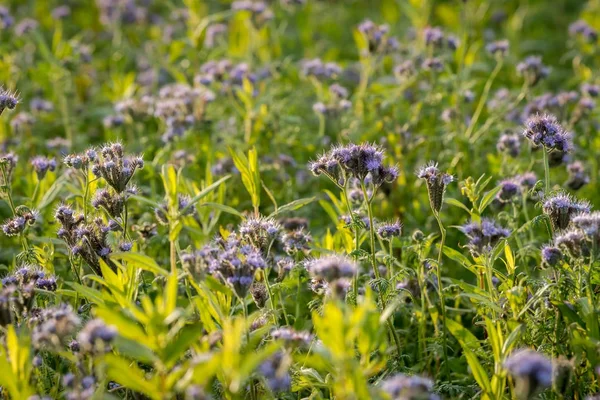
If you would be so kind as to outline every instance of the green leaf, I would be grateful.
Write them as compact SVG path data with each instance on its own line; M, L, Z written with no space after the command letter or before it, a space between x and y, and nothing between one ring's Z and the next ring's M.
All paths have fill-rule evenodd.
M304 198L293 201L280 207L268 217L274 217L286 212L293 211L298 209L302 207L315 201L316 200L315 196L310 198Z
M506 241L504 249L507 262L507 269L509 274L513 274L515 270L516 266L515 265L515 259L512 251L510 245Z
M162 397L156 383L157 383L155 379L147 379L143 371L132 362L113 354L108 354L105 359L107 367L106 371L109 378L110 379L130 389L144 394L152 399L160 400Z
M469 209L469 208L459 201L453 198L445 198L444 201L446 203L453 206L461 208L467 212L467 213L471 214L471 212Z
M241 219L245 219L244 215L235 209L235 208L221 204L211 202L201 203L200 207L206 207L215 209L224 212L240 217Z
M158 357L154 354L152 350L140 343L136 340L130 339L119 335L115 338L114 342L114 346L118 351L121 354L129 358L135 359L137 361L147 363L152 363L157 361Z
M462 265L466 266L471 267L472 265L471 261L465 256L461 253L454 249L447 246L444 246L443 251L444 255Z
M183 214L190 207L205 197L217 188L224 182L232 176L227 175L210 185L205 188L191 199L186 207L179 212Z
M479 214L482 214L483 212L487 207L494 199L496 195L501 189L502 188L499 184L498 186L494 188L487 192L481 201L479 206L478 209Z
M471 332L470 332L459 323L453 320L449 319L446 322L446 326L450 332L457 340L460 344L468 364L477 383L487 396L492 394L492 387L488 376L478 359L473 350L479 348L479 342Z
M509 353L512 349L516 343L516 342L520 337L525 327L523 324L520 324L516 327L515 327L505 341L502 348L502 354L505 355Z
M174 166L171 164L165 164L162 168L161 179L162 177L165 192L169 200L169 204L173 206L177 204L177 173Z
M446 325L448 329L461 345L461 346L473 351L477 351L481 349L480 342L478 338L461 324L451 319L446 319Z
M178 333L174 339L170 340L164 350L165 357L162 358L165 365L170 366L181 358L181 357L189 347L201 337L203 333L202 324L198 323L184 326Z
M71 286L74 290L85 298L94 303L97 304L103 305L105 302L100 291L72 282L65 282L66 285Z
M156 275L166 276L170 273L158 265L152 258L140 253L124 252L117 252L110 255L110 258L126 262L135 266L136 267L146 271L152 272Z

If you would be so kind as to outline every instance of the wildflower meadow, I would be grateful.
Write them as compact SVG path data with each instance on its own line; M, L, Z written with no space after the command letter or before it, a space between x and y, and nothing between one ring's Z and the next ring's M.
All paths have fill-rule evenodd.
M600 107L600 0L5 0L0 11L0 399L283 400L600 399Z

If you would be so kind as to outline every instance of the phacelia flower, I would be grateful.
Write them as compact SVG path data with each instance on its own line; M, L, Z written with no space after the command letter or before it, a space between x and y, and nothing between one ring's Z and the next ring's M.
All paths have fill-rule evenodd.
M568 229L561 232L554 238L554 246L560 249L560 250L574 258L580 258L589 255L589 245L583 232L577 229Z
M434 382L427 378L415 375L414 376L410 376L402 374L397 374L383 381L381 388L392 400L414 400L418 399L427 400L438 400L441 398L433 392Z
M543 64L541 57L537 56L528 56L524 61L520 62L517 66L517 73L525 79L529 86L534 86L542 79L548 76L550 69Z
M497 201L502 204L511 202L512 200L520 194L520 187L516 179L505 179L500 184L501 190L497 193L496 198Z
M418 178L425 180L427 186L430 204L435 213L439 213L442 207L444 195L447 185L454 181L453 176L439 170L436 163L430 161L430 163L418 169L417 174Z
M394 222L390 222L381 224L377 227L377 233L379 237L383 240L390 240L395 237L400 237L402 230L402 224L398 221Z
M524 349L511 354L507 359L504 366L515 381L515 393L519 399L528 399L539 391L549 387L552 382L553 370L552 361L541 353L528 349Z
M585 168L582 162L578 161L575 161L567 165L567 169L569 176L566 185L569 189L574 190L579 190L585 185L589 183L590 179L589 175L586 173Z
M532 142L533 146L542 146L548 151L554 150L565 153L571 151L572 147L572 142L571 135L562 128L553 115L540 115L538 114L531 117L526 121L523 135Z
M384 151L378 147L367 143L359 145L352 144L344 146L338 146L334 147L315 161L311 162L309 168L316 175L324 174L340 186L345 186L347 178L354 177L364 182L368 175L375 186L380 186L385 182L393 182L398 177L398 170L394 167L387 167L383 165Z
M32 158L30 162L33 168L36 173L39 180L43 179L48 171L54 171L56 168L56 160L53 158L49 158L41 156L37 156Z
M557 265L561 261L563 257L562 251L558 248L553 246L548 245L543 247L541 251L542 261L543 265L553 267Z
M0 116L5 109L12 110L19 104L20 100L16 92L12 92L4 89L0 87Z
M267 385L272 392L280 392L290 390L291 386L291 378L288 372L291 361L283 352L278 352L262 363L259 367L259 372L265 379Z
M472 221L462 226L460 229L469 239L468 246L472 253L476 256L489 252L503 239L510 235L510 230L509 230L498 225L495 221L483 218L480 222Z
M88 353L104 353L110 350L110 345L117 335L117 329L107 325L100 319L89 320L77 336L77 341L82 351Z
M509 44L508 40L499 40L490 43L486 45L486 51L490 54L497 57L500 56L500 57L504 56L508 53L509 49Z
M569 34L574 37L580 37L589 42L594 42L598 39L598 35L597 31L590 26L586 21L582 20L577 20L569 26Z
M506 133L501 135L497 143L496 147L499 152L507 154L513 158L516 158L519 154L521 145L519 136L515 134L510 134Z
M124 155L123 146L119 143L112 143L114 144L104 146L100 151L100 155L94 162L92 170L95 176L104 178L109 185L118 193L125 191L136 170L144 167L144 160L140 157L132 157Z
M566 194L561 193L548 198L544 201L542 209L545 214L549 216L552 225L555 230L559 231L567 228L573 216L582 213L589 213L590 209L590 204L584 201L579 201Z

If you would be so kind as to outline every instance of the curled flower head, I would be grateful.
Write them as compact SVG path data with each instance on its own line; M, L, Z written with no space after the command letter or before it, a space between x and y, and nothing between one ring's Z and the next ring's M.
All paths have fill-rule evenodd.
M388 379L383 382L381 388L391 399L398 400L410 399L439 400L439 396L433 393L434 382L427 378L415 375L414 376L410 376L402 374L397 374Z
M276 340L281 340L291 345L298 346L308 346L315 337L307 331L297 331L292 328L288 327L280 327L282 328L277 328L271 331L271 337Z
M36 173L39 180L43 179L48 171L54 171L56 168L56 160L53 158L49 158L41 156L37 156L32 158L30 162L33 168Z
M501 135L497 143L496 147L499 152L505 153L514 158L516 158L519 154L521 145L519 136L515 134L508 134L506 133Z
M293 255L299 252L304 252L309 249L309 245L312 240L312 238L310 234L304 231L301 227L300 229L289 231L283 234L281 238L281 243L282 241L284 251L289 255Z
M566 185L569 189L574 190L579 190L584 186L589 183L590 178L588 174L586 173L584 165L581 161L575 161L567 165L567 169L569 176Z
M472 221L462 226L460 229L469 239L468 247L475 256L490 252L500 241L510 235L510 230L507 229L500 226L493 220L484 218L479 222Z
M381 148L367 143L361 145L351 144L344 146L336 146L316 160L310 163L309 168L316 175L324 174L340 186L345 186L349 178L354 177L363 182L369 177L372 185L379 186L387 182L393 182L398 176L398 170L394 167L388 167L383 164L384 152Z
M552 361L541 353L528 349L522 349L510 355L505 362L504 366L515 381L515 390L516 394L519 399L528 399L539 391L550 386L552 382L553 370Z
M80 323L80 319L73 311L70 305L63 304L56 307L44 309L35 317L30 319L29 323L33 325L32 334L32 342L35 348L50 347L62 350L61 348L72 335Z
M440 171L437 166L437 163L432 162L418 169L417 173L417 177L426 181L429 196L430 204L434 212L438 213L441 209L446 188L454 179L452 175Z
M561 261L563 257L562 251L559 248L549 245L542 247L541 253L542 259L542 264L548 266L553 267L557 265Z
M516 179L512 178L513 179L506 179L500 182L500 191L496 194L496 199L499 203L503 204L511 202L514 198L518 196L520 192L520 187Z
M339 255L334 255L332 256L326 256L309 261L307 267L308 270L314 277L321 278L330 283L339 279L350 279L357 273L357 265L347 257Z
M110 345L116 337L118 332L114 327L107 325L100 319L89 320L77 336L77 341L79 344L81 351L88 353L104 353L110 350Z
M541 57L537 56L528 56L524 61L520 62L517 66L517 73L521 76L523 76L529 86L534 86L542 79L548 76L550 71L548 67L543 64Z
M0 87L0 116L5 109L13 110L19 103L20 101L19 97L17 93L6 90Z
M259 366L259 372L264 378L269 389L274 392L280 392L290 390L291 386L291 378L288 371L291 364L291 358L282 352L277 352Z
M597 31L590 26L586 21L582 20L577 20L569 26L569 34L573 37L578 37L582 38L586 41L590 42L594 42L598 39L598 35Z
M490 43L486 45L486 51L490 54L497 57L502 57L506 55L508 53L509 49L509 44L508 40L499 40Z
M582 213L589 213L590 209L589 203L573 199L570 195L562 193L548 198L544 201L542 209L545 214L549 216L551 222L554 229L558 231L561 230L566 229L569 225L573 216Z
M36 210L32 210L24 206L20 206L15 209L15 215L11 218L5 221L2 227L4 234L8 236L15 236L20 234L24 232L27 227L34 225L38 218L39 214Z
M125 156L123 146L119 143L113 143L102 148L98 157L94 160L94 164L92 170L95 176L104 178L109 185L118 193L125 191L130 181L136 170L144 167L144 160L140 157Z
M543 146L547 152L554 150L565 153L570 152L572 148L572 139L570 134L564 130L553 115L546 114L544 115L537 114L527 119L525 125L524 136L531 141L534 146Z
M379 237L383 240L390 240L394 237L400 237L402 230L402 224L398 221L393 222L389 222L381 224L377 227L377 233Z
M582 213L573 217L572 220L572 225L578 229L582 231L585 236L596 241L600 238L600 211L596 211L592 213Z
M554 246L574 258L580 258L589 255L589 245L583 232L577 229L568 229L563 231L554 238Z
M366 19L357 26L357 30L365 37L368 42L368 49L370 53L377 52L385 53L397 49L398 47L397 39L389 36L389 25L376 25L373 21Z

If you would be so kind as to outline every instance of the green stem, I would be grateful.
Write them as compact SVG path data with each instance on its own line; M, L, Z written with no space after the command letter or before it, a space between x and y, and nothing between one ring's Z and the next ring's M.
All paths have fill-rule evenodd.
M548 154L545 148L542 148L543 155L544 171L544 187L545 193L543 193L547 196L550 192L550 174L549 165Z
M482 112L488 97L492 85L496 77L501 69L503 64L502 60L498 60L494 69L488 79L485 85L477 107L465 134L466 138L469 139Z
M443 249L445 245L446 235L446 231L441 220L438 212L434 210L433 211L440 230L441 238L440 245L438 253L437 266L436 270L438 283L438 294L440 301L440 305L442 316L442 330L441 328L443 347L444 367L447 375L448 373L448 361L447 346L446 323L446 317L447 319L445 300L443 291L443 287L441 269L443 253Z
M375 233L374 226L374 222L371 203L372 198L369 198L364 181L361 180L361 188L366 202L369 221L369 231L371 251L371 262L374 273L377 280L377 291L381 302L382 312L387 307L382 288L380 286L379 282L381 278L380 275L376 260ZM393 316L390 316L387 322L390 333L396 345L398 354L399 356L401 351L400 340L394 327Z

